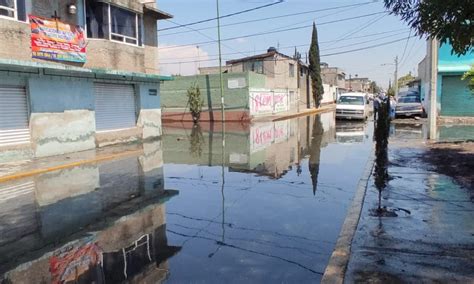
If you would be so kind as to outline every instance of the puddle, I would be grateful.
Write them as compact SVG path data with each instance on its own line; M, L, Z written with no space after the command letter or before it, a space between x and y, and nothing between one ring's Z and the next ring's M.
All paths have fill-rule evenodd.
M7 184L0 184L0 280L16 283L68 281L109 283L132 282L220 282L229 281L276 282L319 281L335 245L348 208L372 147L371 124L361 124L354 129L336 126L333 112L318 116L302 117L284 121L246 125L227 123L224 132L219 124L201 124L198 129L188 125L165 126L162 141L142 145L144 155L52 172Z

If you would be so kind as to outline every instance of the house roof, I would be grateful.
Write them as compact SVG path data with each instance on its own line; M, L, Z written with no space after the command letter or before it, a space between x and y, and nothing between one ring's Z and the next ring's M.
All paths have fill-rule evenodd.
M262 54L251 56L238 59L230 60L225 63L228 65L229 65L241 62L253 60L264 59L270 57L274 57L275 55L279 55L283 57L297 61L297 60L287 55L280 53L277 51L270 51Z

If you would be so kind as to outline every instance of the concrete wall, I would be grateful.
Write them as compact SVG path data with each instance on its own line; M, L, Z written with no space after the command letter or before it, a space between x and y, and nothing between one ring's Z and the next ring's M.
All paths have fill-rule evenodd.
M210 75L181 76L172 81L163 82L161 90L163 117L164 120L178 120L191 121L192 119L189 113L189 109L187 105L188 100L187 95L187 91L195 82L199 87L201 92L201 96L204 102L203 109L201 116L201 121L214 120L220 120L221 101L220 90L220 81L218 73ZM226 119L231 120L246 120L248 116L249 103L248 98L249 86L254 84L261 87L265 84L265 76L251 72L244 73L227 73L223 75L225 105L226 111Z
M134 72L150 73L157 74L158 72L157 24L155 19L145 15L143 18L143 37L144 46L134 46L111 41L104 39L87 39L87 58L84 64L68 62L47 61L54 64L79 66L89 68L113 69ZM11 20L0 19L0 36L1 40L0 49L0 58L27 61L44 62L47 60L37 59L33 59L31 54L30 31L30 27L28 23ZM51 18L55 10L63 23L64 22L75 25L83 25L86 20L81 16L85 13L79 9L84 9L83 4L77 5L78 9L76 15L70 15L67 11L67 6L75 1L59 1L37 0L30 0L27 6L27 14L30 14L47 18ZM123 7L142 13L142 4L136 0L113 0L111 2Z
M0 77L1 85L26 86L29 105L29 125L31 136L31 145L7 146L0 148L0 160L5 161L26 159L33 157L41 157L68 153L86 150L118 143L160 138L162 132L161 123L160 88L158 83L129 83L134 84L137 91L136 98L138 113L136 128L118 131L110 131L106 133L96 133L95 112L94 80L70 77L52 76L42 74L38 75L23 73L10 73L4 72ZM150 90L156 90L155 95L150 95Z
M321 70L321 77L323 81L324 84L327 84L335 86L342 89L346 88L345 75L345 73L340 69L336 67L322 67Z

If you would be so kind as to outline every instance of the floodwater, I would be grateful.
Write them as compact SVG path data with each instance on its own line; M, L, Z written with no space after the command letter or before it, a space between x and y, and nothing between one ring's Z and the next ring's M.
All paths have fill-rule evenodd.
M142 145L143 155L66 169L0 185L0 283L48 283L52 282L77 283L129 283L250 282L319 282L334 248L339 232L372 148L372 123L334 121L334 112L298 118L284 121L249 124L225 123L225 129L219 124L202 124L198 127L179 123L164 125L162 140Z

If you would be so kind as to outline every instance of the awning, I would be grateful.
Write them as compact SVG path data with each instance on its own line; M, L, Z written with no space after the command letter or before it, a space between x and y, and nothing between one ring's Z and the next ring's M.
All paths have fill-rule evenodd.
M104 69L91 69L65 65L59 65L47 63L0 59L0 74L5 73L24 73L40 75L46 75L62 77L71 77L84 78L98 80L109 80L127 82L145 82L156 83L162 81L170 81L174 79L170 76L164 76L156 74L151 74L132 72Z

